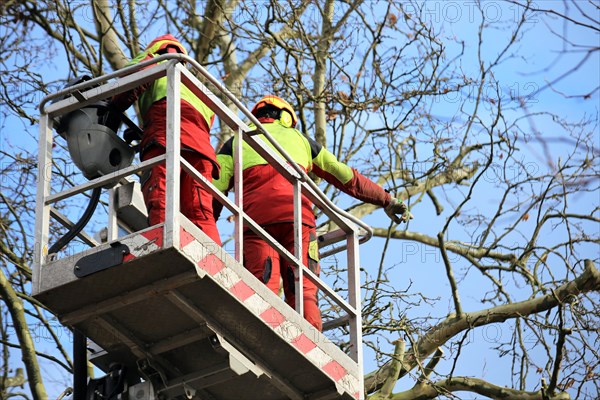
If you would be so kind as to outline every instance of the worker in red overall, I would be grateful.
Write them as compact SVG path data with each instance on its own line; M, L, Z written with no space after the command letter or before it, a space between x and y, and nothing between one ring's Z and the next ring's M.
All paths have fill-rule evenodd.
M297 122L297 116L289 103L277 96L265 96L253 107L252 112L270 134L296 162L302 168L307 172L311 171L346 193L360 200L380 206L397 222L406 221L412 217L405 204L394 198L386 191L354 169L339 161L327 149L294 128ZM243 145L243 193L245 213L260 225L290 253L294 254L294 231L293 186L244 141ZM279 292L281 277L286 302L295 309L294 268L268 244L248 228L244 231L244 266L275 293ZM312 202L302 195L302 237L303 263L315 274L319 275L319 260L315 219ZM221 177L213 182L218 189L227 193L233 186L235 138L232 138L224 144L216 156L221 168ZM317 286L305 277L303 283L304 318L317 329L322 330L322 322L317 299ZM216 215L220 214L220 204L215 203Z
M209 180L219 178L219 168L214 150L210 143L209 132L214 120L214 112L188 89L182 83L181 88L180 125L181 155L201 174ZM115 96L111 101L111 105L120 111L124 111L137 100L143 120L143 135L140 145L140 159L144 161L165 153L166 142L167 80L166 76L127 92ZM189 175L181 169L180 188L180 209L182 213L218 244L221 245L220 237L216 226L212 208L212 195ZM152 167L149 177L142 182L142 189L149 216L149 224L153 225L164 221L166 200L165 196L166 166L162 163ZM169 33L155 39L127 65L133 65L167 53L175 53L188 54L183 45Z

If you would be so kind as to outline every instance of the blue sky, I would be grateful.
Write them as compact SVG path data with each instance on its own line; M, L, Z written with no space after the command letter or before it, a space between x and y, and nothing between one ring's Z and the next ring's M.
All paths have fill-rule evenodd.
M519 41L519 54L503 64L494 77L505 92L527 97L528 111L551 111L574 120L597 115L600 101L598 92L593 93L590 99L568 98L558 92L584 93L599 85L600 60L597 53L577 72L550 89L538 90L578 62L582 58L582 53L559 54L562 50L550 31L562 29L562 25L555 20L545 18L528 24L525 38ZM408 311L414 318L430 313L442 317L452 308L448 285L440 263L439 252L421 247L415 252L410 243L392 243L393 249L386 257L386 263L395 266L390 278L401 288L412 282L411 292L419 291L428 296L449 299L436 307L421 307ZM467 73L477 67L477 48L472 39L476 37L479 20L472 1L456 2L429 2L426 7L429 20L438 27L441 37L464 38L468 44L460 65ZM498 360L494 352L482 356L476 351L467 351L461 356L468 371L484 370L484 377L496 382L507 382L510 370L506 361ZM7 151L7 141L15 146L35 149L37 145L37 127L32 127L13 117L2 122L0 145ZM490 22L508 25L520 16L520 10L514 6L491 1L484 3L485 16ZM413 210L416 219L410 224L410 230L433 232L440 229L444 218L432 218L433 208L423 203ZM486 347L498 337L507 338L509 330L505 327L491 326L472 332L474 344ZM486 59L494 57L508 39L505 32L491 29L485 35L483 53ZM468 292L460 292L467 311L479 308L482 294L477 291L479 280L471 273L464 285ZM366 266L377 266L384 240L374 239L361 248L362 263ZM442 119L452 119L456 115L458 103L453 96L441 99L434 109L435 115ZM590 30L575 28L569 30L569 37L574 43L600 44L598 34L590 34ZM550 119L541 119L535 126L545 139L561 138L561 133ZM40 64L37 68L47 81L66 78L63 70ZM530 154L532 167L548 169L548 165L537 144L532 144ZM51 397L59 394L64 388L59 384L53 385L52 380L63 381L63 374L55 377L51 371L46 371ZM383 211L379 210L364 220L374 225L383 226L387 224ZM599 198L582 197L573 199L572 207L600 202ZM482 207L488 206L495 201L494 195L479 194ZM365 354L365 372L371 371L375 366L367 350ZM556 1L537 1L539 7L553 7ZM403 380L398 384L397 390L413 386L409 380ZM231 224L220 223L221 232L225 234L232 229ZM599 257L598 248L589 247L589 258ZM552 145L553 155L559 154L564 148L559 145ZM459 50L454 47L447 47L448 59ZM514 115L522 114L514 99ZM457 230L449 232L459 238L464 233ZM565 235L558 230L554 235ZM372 124L377 125L376 116Z
M587 118L598 119L599 95L596 90L589 99L575 98L566 99L563 93L586 94L599 85L600 58L597 51L584 66L551 88L543 88L550 82L577 64L585 54L574 52L561 55L561 45L550 31L563 28L556 20L546 18L527 23L525 38L518 41L518 54L503 63L493 76L506 95L506 106L514 108L508 117L521 117L524 113L516 99L512 100L508 94L525 97L528 112L549 111L574 121ZM446 299L434 307L421 306L407 311L411 319L430 314L443 317L454 309L439 250L407 242L394 244L386 259L388 264L397 263L389 277L399 288L411 284L410 293L419 292L428 297ZM493 382L510 382L510 358L498 359L497 353L486 350L498 339L509 339L512 331L510 323L505 325L494 325L477 329L470 333L468 342L473 343L462 354L455 375L471 375L484 370L483 377ZM441 35L453 38L464 38L466 42L465 55L461 57L460 66L466 73L477 70L477 42L469 39L476 38L480 17L475 13L472 2L428 2L425 14L436 24ZM465 311L480 310L485 289L476 270L472 270L459 289ZM445 218L433 218L434 210L426 201L413 210L416 219L411 222L410 230L435 234L443 225ZM541 139L549 140L551 156L555 157L566 154L567 148L552 140L563 139L564 132L549 118L539 118L535 125ZM501 23L506 26L520 16L520 11L512 6L495 2L483 2L488 21ZM509 39L507 32L490 29L484 34L482 52L484 60L494 59ZM524 147L524 165L531 170L552 172L539 143L535 141ZM453 94L441 99L433 110L434 115L443 120L454 120L467 92L457 96ZM360 249L364 265L377 265L383 246L383 239L375 239ZM599 36L588 29L571 28L567 31L570 41L592 46L600 44ZM489 193L480 190L476 194L477 202L484 211L498 201L493 189L493 174L489 173ZM569 205L571 210L590 210L590 204L600 204L600 194L574 197ZM583 249L582 257L596 258L600 257L600 247L591 245ZM472 241L457 226L449 231L449 239ZM546 237L565 238L567 233L561 229L551 230L547 228ZM414 383L406 379L399 382L396 390L409 389ZM365 358L365 370L370 371L375 367L367 350ZM380 224L383 213L377 212L365 220ZM466 266L466 262L451 256L457 271ZM538 7L554 7L558 2L537 2ZM446 50L450 59L460 49L448 46ZM514 301L524 300L529 295L525 290L521 299L516 291ZM524 120L523 128L531 132L534 127ZM591 223L589 228L597 232L600 227ZM483 110L478 115L485 120L487 111ZM496 88L491 84L485 87L493 93ZM474 398L474 395L463 394L464 398ZM540 353L540 367L545 356ZM536 228L533 220L528 229ZM588 7L597 17L599 12ZM373 126L379 125L374 116ZM394 348L388 344L388 351Z

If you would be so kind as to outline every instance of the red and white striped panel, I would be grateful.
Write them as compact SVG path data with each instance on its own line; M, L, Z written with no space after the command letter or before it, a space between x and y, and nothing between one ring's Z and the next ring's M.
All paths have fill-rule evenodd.
M144 256L162 248L163 246L163 227L162 225L139 233L139 234L129 236L122 239L120 242L128 246L130 253L124 256L123 262L125 262Z
M250 310L267 324L283 339L307 357L310 361L333 379L339 387L358 400L361 388L358 387L358 378L345 368L319 346L317 342L325 342L329 339L310 327L304 332L296 322L290 321L276 308L284 308L283 302L276 306L268 302L263 296L272 299L275 295L267 290L263 291L267 295L261 295L248 285L234 269L226 267L225 263L198 241L189 233L182 228L180 237L181 249L186 255L192 259L201 274L208 274L217 282L229 291ZM315 335L314 339L305 334Z

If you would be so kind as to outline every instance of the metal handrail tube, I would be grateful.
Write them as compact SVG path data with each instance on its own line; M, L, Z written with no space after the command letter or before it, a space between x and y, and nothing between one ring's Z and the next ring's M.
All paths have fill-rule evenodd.
M263 239L274 243L270 244L288 261L297 267L303 264L299 260L282 246L263 228L255 222L233 202L222 194L209 181L196 170L193 167L188 161L182 158L181 163L183 169L203 185L203 187L208 188L210 192L218 195L223 202L224 205L233 213L241 217L249 227Z
M160 155L140 163L91 180L87 182L48 196L45 199L44 204L49 205L94 188L104 186L109 183L119 180L125 177L146 169L165 161L165 155Z
M347 301L334 291L312 271L304 266L303 265L303 270L306 277L312 282L316 284L319 289L327 293L330 299L334 301L343 309L348 313L354 316L358 315L358 310L354 307Z
M338 318L327 321L323 323L323 331L326 331L344 326L349 323L349 315L347 314Z
M59 93L72 94L77 93L77 96L70 96L50 104L46 109L45 105L48 101L62 96L51 95L42 100L44 106L40 108L42 112L47 114L51 117L55 116L59 109L61 114L65 114L69 112L80 108L84 105L108 98L114 95L134 88L144 83L151 82L165 75L171 64L167 63L157 65L150 69L142 71L123 77L118 82L110 82L98 87L90 86L98 78L75 85L59 92ZM81 93L82 89L87 89Z
M171 59L182 61L189 57L178 54L167 54L130 66L125 67L116 71L106 74L60 90L43 98L39 107L42 114L49 114L49 112L45 110L45 104L56 98L59 98L68 95L86 88L92 88L96 85L114 78L124 77L129 75L133 76L133 73L152 65ZM120 86L116 88L120 92L127 91L124 87ZM166 71L168 65L164 64L162 68ZM138 86L140 83L138 78L138 80Z
M309 280L316 284L319 288L325 292L341 307L347 312L356 316L357 310L336 293L315 274L302 263L301 258L292 254L282 246L263 228L251 219L240 209L209 182L207 178L198 173L188 161L182 158L181 163L182 167L187 173L191 174L194 179L198 181L214 195L221 196L225 200L233 213L241 216L249 227L258 235L263 239L266 239L274 249L288 261L293 264L297 268L301 268L303 272Z

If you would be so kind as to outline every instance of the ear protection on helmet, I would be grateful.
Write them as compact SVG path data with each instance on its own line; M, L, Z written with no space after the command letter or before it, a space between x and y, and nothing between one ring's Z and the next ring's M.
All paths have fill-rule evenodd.
M281 112L279 120L283 126L290 128L293 127L293 118L291 114L287 111L285 110L281 110Z
M257 102L251 111L255 116L259 114L263 110L270 107L280 110L278 118L283 125L287 127L295 127L298 119L294 111L292 106L286 101L276 96L270 95L265 96Z

